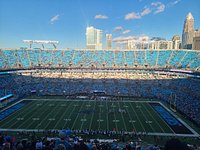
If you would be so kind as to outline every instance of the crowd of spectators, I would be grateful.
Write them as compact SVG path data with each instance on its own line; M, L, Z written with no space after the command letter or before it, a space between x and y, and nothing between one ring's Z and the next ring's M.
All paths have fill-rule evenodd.
M180 76L162 75L150 73L132 72L92 72L70 71L64 72L58 71L48 72L44 72L40 71L42 72L1 75L0 82L1 82L0 87L1 96L6 93L7 94L12 94L16 97L20 97L30 95L32 90L36 90L36 94L41 95L71 95L79 93L89 93L94 90L101 90L105 91L107 95L122 96L128 96L150 98L158 98L164 101L176 106L176 109L183 113L188 117L200 124L200 94L200 84L198 79L189 78Z
M148 144L144 143L140 137L138 137L134 140L122 141L118 139L90 139L88 138L84 139L66 130L61 130L59 131L53 131L53 137L47 136L51 134L50 131L49 132L44 134L45 136L38 137L35 132L30 132L21 131L23 132L18 132L16 136L10 136L5 133L0 133L0 149L5 150L163 150L161 149L168 150L198 150L200 149L199 145L191 145L183 143L177 139L173 139L173 138L167 141L164 146L160 146L155 144Z

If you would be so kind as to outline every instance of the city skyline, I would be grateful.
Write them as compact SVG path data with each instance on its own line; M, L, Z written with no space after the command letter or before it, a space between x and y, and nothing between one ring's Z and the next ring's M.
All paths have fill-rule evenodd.
M125 38L145 36L150 37L162 37L170 40L175 35L181 36L186 15L190 12L193 14L195 23L195 29L200 27L200 12L198 6L200 5L200 1L190 0L160 0L156 1L150 0L137 0L133 1L129 0L125 1L118 0L113 3L113 1L94 1L88 0L84 1L76 0L74 2L61 0L59 2L43 0L44 1L23 0L19 1L9 0L2 0L0 3L0 48L12 48L24 46L21 40L56 40L61 41L57 48L85 48L86 39L85 36L85 29L89 26L93 26L96 28L103 30L103 48L106 48L106 34L112 34L113 40L115 43Z
M94 28L93 26L89 26L91 27L87 27L86 30L86 48L89 49L102 49L102 30Z

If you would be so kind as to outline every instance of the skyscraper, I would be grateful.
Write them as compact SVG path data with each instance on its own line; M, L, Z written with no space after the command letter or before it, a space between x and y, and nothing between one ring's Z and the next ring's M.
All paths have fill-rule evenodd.
M193 41L192 49L196 50L200 50L200 29L196 29L194 32L194 36Z
M187 16L186 17L186 21L185 19L184 26L182 36L182 48L187 49L192 49L193 40L194 34L194 19L191 13L189 12Z
M172 39L173 45L173 49L180 49L180 43L181 45L180 40L180 36L176 35L174 35Z
M112 49L112 34L106 34L106 49Z
M86 29L86 48L89 49L102 49L102 30L97 29L92 26L88 27Z

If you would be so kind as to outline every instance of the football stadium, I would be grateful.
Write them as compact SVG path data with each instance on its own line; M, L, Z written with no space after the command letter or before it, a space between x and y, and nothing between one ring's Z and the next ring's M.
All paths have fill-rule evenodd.
M113 139L117 137L129 137L129 140L134 137L174 137L199 139L200 115L200 51L196 50L109 50L59 49L33 49L21 48L19 49L0 49L0 84L0 128L1 132L16 133L36 133L57 132L59 133L65 130L66 134L75 135L80 135L95 139L101 137L105 139Z

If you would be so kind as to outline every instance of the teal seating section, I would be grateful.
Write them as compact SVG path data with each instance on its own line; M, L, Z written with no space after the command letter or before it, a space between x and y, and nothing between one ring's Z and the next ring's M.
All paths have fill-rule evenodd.
M124 67L125 62L124 61L124 52L122 51L116 51L115 54L115 62L116 66L123 67Z
M75 51L74 54L73 60L73 64L75 67L79 67L80 65L80 64L84 63L82 62L84 51Z
M174 50L172 53L172 55L169 63L170 65L175 67L176 68L180 66L181 60L187 52L188 51Z
M29 60L28 53L26 50L17 50L17 52L16 52L19 62L20 66L23 68L27 68L31 67L31 63L30 65L31 61ZM6 53L6 52L7 51L3 52Z
M41 52L41 61L43 65L44 66L48 66L50 63L51 62L52 50L44 50L42 51Z
M83 54L82 61L82 65L87 68L92 66L93 62L92 64L93 61L94 53L93 51L86 50Z
M72 63L72 59L74 54L74 51L72 50L65 50L67 51L62 51L62 63L64 67L69 67L69 64Z
M183 60L182 60L181 65L182 65L182 67L186 68L191 63L191 61L195 60L194 61L197 61L198 62L198 61L200 59L199 57L196 59L195 58L198 56L198 53L197 52L190 52L190 53L187 53L187 55L183 58ZM199 59L198 59L199 58Z
M32 67L37 66L39 66L40 62L44 60L40 60L41 54L41 50L29 50L27 51L30 59L31 65Z
M134 55L134 51L126 51L126 63L128 67L132 67L134 64L134 59L135 61Z
M118 50L115 51L111 50L59 50L49 49L45 50L37 49L22 49L6 50L0 49L0 69L4 69L23 68L46 67L72 67L79 68L77 67L88 68L94 67L97 68L113 68L111 67L119 68L123 68L127 67L132 68L139 67L162 68L170 67L171 68L181 68L186 69L184 68L194 69L200 67L200 51L182 50L138 50L132 51L124 50L126 51Z
M146 51L146 55L147 63L149 66L156 66L156 62L158 53L158 51L154 50L148 50L150 51Z
M105 61L104 57L101 56L104 56L104 51L100 50L96 50L98 51L94 51L93 60L95 67L100 68L102 68L104 63L105 63Z
M135 51L135 55L136 61L135 61L137 65L142 66L144 66L146 64L145 55L145 51Z
M108 50L104 51L104 56L101 56L105 58L105 66L109 68L113 67L114 63L114 52L112 51L106 51Z
M167 51L162 50L160 51L159 52L158 61L157 65L160 66L167 66L168 64L169 59L172 52L171 50Z
M54 66L58 67L60 63L61 65L62 63L62 51L60 50L53 50L52 53L52 64L51 62L52 66Z

